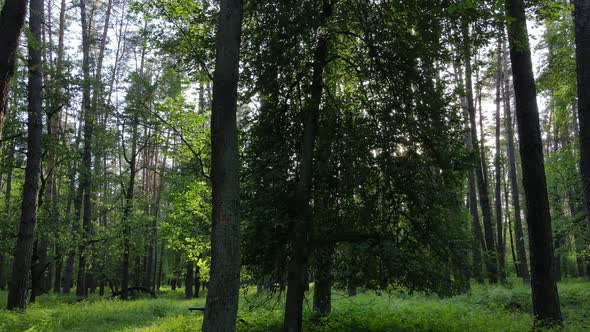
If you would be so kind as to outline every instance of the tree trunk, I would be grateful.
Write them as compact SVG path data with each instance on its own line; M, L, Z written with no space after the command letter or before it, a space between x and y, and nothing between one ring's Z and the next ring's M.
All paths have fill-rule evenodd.
M0 45L3 45L0 49L0 139L2 136L2 132L4 125L6 114L6 102L11 80L14 74L20 34L23 26L27 9L27 1L23 0L5 0L4 5L0 13Z
M193 262L188 261L186 267L185 288L185 298L188 299L194 298L193 297L194 271Z
M29 70L28 93L28 101L29 105L28 116L27 160L25 174L25 181L23 187L21 217L15 250L11 284L9 290L7 306L9 310L26 308L26 298L28 279L31 268L31 261L33 252L34 236L37 219L37 207L42 151L42 99L42 70L41 51L41 17L43 9L43 0L31 0L29 27L31 33L28 48L29 55L28 64Z
M79 247L79 253L76 295L82 297L87 297L86 276L86 260L87 256L86 249L86 244L91 234L91 220L92 172L91 166L92 160L92 148L94 121L94 115L91 109L91 105L90 58L90 49L89 26L87 21L86 4L86 0L80 0L80 6L82 33L82 48L83 52L82 69L83 74L82 91L82 113L84 116L84 144L82 158L82 168L80 174L80 185L83 190L82 202L83 208L82 221L82 237Z
M574 16L575 26L577 77L578 114L579 124L580 158L580 164L582 179L586 213L590 216L590 1L584 0L574 0ZM585 219L590 222L590 218Z
M137 173L137 148L138 134L139 116L136 110L132 118L131 129L132 127L131 155L131 159L125 158L128 162L129 166L129 180L125 197L125 204L122 217L123 233L123 257L121 293L121 297L123 300L127 300L129 295L128 291L130 276L129 269L130 271L131 238L131 227L129 224L129 220L133 207L134 196L135 180Z
M468 206L471 217L471 229L473 237L472 247L473 249L473 264L471 268L472 275L478 283L483 283L484 281L482 273L483 259L481 250L486 248L485 241L481 227L477 205L477 195L475 175L475 169L470 169L468 176ZM467 150L469 153L473 154L473 142L470 124L470 117L467 105L467 100L466 96L461 96L461 104L464 115L465 138ZM460 91L464 91L463 77L461 72L459 69L458 71L459 65L458 62L455 66L455 71L457 78L457 83Z
M464 50L467 105L469 113L472 139L472 143L478 163L475 169L483 220L486 246L484 247L485 253L485 263L490 283L497 283L497 261L494 236L489 199L488 189L483 169L482 159L479 154L479 145L477 136L476 115L473 98L472 76L471 55L471 45L469 28L467 23L463 23Z
M235 331L237 315L240 280L240 235L239 160L237 124L237 92L239 76L239 56L241 40L243 4L243 0L223 0L221 4L218 29L216 39L216 57L213 84L213 96L211 120L211 142L212 150L211 159L212 209L211 258L210 283L202 328L203 332Z
M509 18L508 31L516 104L516 111L518 124L520 152L522 164L523 184L525 192L529 235L529 244L531 259L531 278L534 319L541 325L545 322L562 322L557 286L553 274L553 245L551 221L545 173L542 142L536 96L536 87L534 79L527 29L524 3L520 0L507 0L506 5L506 11Z
M315 257L315 279L313 303L314 312L318 315L323 316L329 315L331 311L331 299L332 277L332 266L334 251L334 245L328 245L317 249Z
M10 220L11 202L12 189L13 171L13 167L15 151L15 142L13 141L10 145L8 154L6 158L6 163L8 166L6 177L6 182L5 184L6 188L4 201L5 205L5 210L2 216L4 227L5 230L9 229ZM5 253L1 251L0 256L0 290L5 290L7 285L9 270L7 264Z
M509 166L509 173L511 192L511 197L515 215L514 222L514 231L516 239L516 250L518 259L517 263L520 277L522 277L524 282L528 283L530 277L525 247L525 242L524 233L522 225L520 201L517 172L517 167L515 154L514 127L511 106L510 90L510 85L509 81L510 77L509 72L506 44L504 41L503 46L503 51L504 59L503 63L504 69L504 85L503 94L506 122L507 151Z
M292 204L294 219L290 237L292 248L291 257L288 264L287 287L287 292L284 321L284 332L301 332L302 323L304 294L308 287L308 244L312 221L312 213L310 204L313 170L314 148L324 84L323 74L328 54L328 37L325 33L320 31L314 55L313 68L313 75L311 89L311 95L304 118L304 130L302 140L302 148L300 160L299 178L294 196L294 200ZM332 1L324 0L323 3L321 23L318 29L322 28L327 22L332 13Z
M497 240L498 263L499 271L499 276L501 281L505 281L505 246L503 234L502 200L502 183L502 163L500 138L501 128L501 97L502 73L502 53L501 40L499 37L497 48L497 59L496 82L496 109L495 120L496 124L495 129L495 142L496 146L495 165L495 208Z

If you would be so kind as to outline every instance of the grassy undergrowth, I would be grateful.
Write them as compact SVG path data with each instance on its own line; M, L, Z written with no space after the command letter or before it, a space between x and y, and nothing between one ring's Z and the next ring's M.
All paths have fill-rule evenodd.
M369 291L351 299L338 293L333 295L333 314L326 318L318 319L311 314L310 304L306 303L305 331L466 331L531 331L531 309L530 290L516 281L512 286L474 286L469 294L443 299L430 295L399 292L377 294ZM37 303L30 306L25 314L5 311L6 293L0 293L0 331L14 332L25 331L132 331L136 332L195 331L200 329L202 312L188 312L187 308L194 305L204 306L204 299L185 300L180 290L175 292L167 291L156 299L142 299L125 302L95 297L83 302L76 302L75 298L53 295L40 297ZM241 300L238 327L239 331L279 331L283 315L281 301L275 298L258 297L250 295ZM590 283L583 281L568 281L559 285L563 313L566 321L563 331L590 331Z

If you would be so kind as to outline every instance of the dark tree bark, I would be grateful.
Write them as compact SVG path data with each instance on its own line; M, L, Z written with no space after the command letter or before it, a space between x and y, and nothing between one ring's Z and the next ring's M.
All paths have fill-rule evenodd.
M163 274L164 249L165 251L165 248L163 240L160 246L160 257L158 265L158 269L156 279L156 289L158 292L161 286L161 285Z
M82 219L82 237L79 247L78 272L77 276L76 295L82 297L87 297L86 276L86 266L87 262L86 243L90 237L91 229L91 218L92 204L91 200L92 192L92 171L91 167L92 159L92 146L94 126L94 115L91 109L91 93L90 70L90 46L89 27L86 10L86 0L80 0L80 6L82 33L82 48L83 52L82 69L83 76L82 89L82 113L84 117L84 144L82 156L82 166L80 174L80 185L83 190L82 203L83 208Z
M472 76L471 53L471 39L468 25L464 22L463 27L465 70L467 108L469 113L472 141L472 145L476 153L475 155L478 160L478 164L475 169L483 220L485 240L485 263L490 283L496 283L498 276L497 260L493 227L492 222L488 188L485 175L483 171L483 164L479 152L479 145L477 136L476 115L476 111L474 106Z
M586 213L590 216L590 1L586 0L574 0L574 11L576 50L577 78L578 113L579 125L580 157L580 164L582 179ZM586 219L590 222L590 217Z
M211 121L211 142L212 150L211 159L212 209L211 260L210 282L202 328L204 332L235 331L237 315L240 280L240 266L241 262L240 243L239 156L237 130L237 91L239 76L239 58L242 28L243 0L223 0L221 4L218 29L216 39L216 52L215 71L213 81L213 95Z
M15 152L15 142L13 141L10 145L8 153L6 157L6 163L8 166L5 185L6 186L4 202L5 204L5 210L2 215L4 229L8 229L10 222L11 199L12 191L13 169L14 158ZM7 283L9 271L7 265L8 265L4 251L0 255L0 290L5 290Z
M188 299L194 298L193 297L194 275L194 271L193 262L188 261L186 266L185 287L185 298Z
M315 278L313 304L314 311L317 315L324 316L330 315L331 310L331 302L332 274L332 270L334 249L334 245L322 246L316 250L314 264Z
M6 101L11 80L14 74L19 38L23 26L27 8L27 0L6 0L0 14L0 45L3 45L0 49L0 139L2 136L2 132L4 125L6 114Z
M501 281L505 281L505 246L503 234L502 198L502 163L500 137L501 129L501 97L502 73L502 53L501 40L499 38L497 48L497 59L496 82L496 103L495 126L495 142L496 146L495 159L495 213L496 221L497 243L498 260L499 276Z
M139 116L136 110L132 116L132 121L130 125L132 129L131 146L131 155L129 159L125 154L125 159L128 163L129 167L129 180L127 185L127 189L125 197L125 204L122 217L123 239L123 261L121 283L121 298L126 301L129 297L128 288L129 290L130 274L131 242L131 226L129 225L131 213L133 209L135 184L135 180L137 175L137 162L138 152L137 152ZM142 72L143 70L143 63L142 65Z
M31 0L29 27L32 40L28 46L29 57L28 62L29 71L28 92L28 127L27 150L27 160L23 190L21 216L16 246L14 254L14 260L11 283L9 290L7 306L9 310L26 308L26 298L28 279L31 268L35 230L37 219L37 207L42 151L42 102L43 98L42 93L43 84L42 80L41 39L41 17L43 10L43 0Z
M543 151L538 109L536 98L536 87L534 79L525 13L525 7L522 0L507 0L506 5L506 13L508 17L508 31L516 105L520 151L527 211L527 219L529 234L529 244L531 259L531 277L533 308L533 313L538 324L561 322L562 318L559 302L557 287L553 274L553 245L551 221L544 164Z
M504 41L503 46L503 51L504 59L503 63L504 69L504 77L503 94L506 123L507 151L509 166L509 173L511 193L512 202L515 214L514 221L514 229L517 255L518 259L517 264L519 275L526 284L530 279L527 258L525 247L525 241L521 215L520 200L517 172L517 167L515 153L514 130L513 115L512 117L510 86L509 80L510 78L508 64L508 52L506 48L506 44Z
M287 287L287 294L284 321L284 332L301 332L302 322L304 294L308 287L308 275L309 238L312 221L312 213L310 204L313 173L314 148L324 84L323 74L328 54L328 37L324 32L320 32L314 54L312 81L310 91L311 95L304 118L304 130L302 140L302 149L300 159L299 179L296 187L292 206L294 218L290 238L292 249L290 260L288 264ZM333 3L329 0L324 0L323 4L321 21L318 29L324 26L331 15Z

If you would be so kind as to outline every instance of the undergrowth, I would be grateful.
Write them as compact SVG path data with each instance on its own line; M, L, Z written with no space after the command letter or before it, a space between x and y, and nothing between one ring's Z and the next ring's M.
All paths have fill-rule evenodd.
M333 310L330 316L321 318L313 315L310 303L306 301L304 331L341 331L345 332L362 331L530 331L532 327L530 290L527 286L515 281L506 285L492 286L474 285L469 293L445 299L420 293L409 294L403 291L385 293L365 292L351 299L336 291L333 297ZM185 300L181 290L174 292L167 290L156 299L147 298L124 302L92 296L87 301L77 302L75 298L55 295L43 296L24 313L9 312L4 310L6 293L0 293L0 331L12 332L55 331L121 331L146 332L199 331L203 313L187 311L190 306L204 306L204 298ZM250 294L242 297L239 315L238 331L280 331L283 316L282 299ZM566 325L559 331L590 331L590 282L573 280L559 284L560 297Z

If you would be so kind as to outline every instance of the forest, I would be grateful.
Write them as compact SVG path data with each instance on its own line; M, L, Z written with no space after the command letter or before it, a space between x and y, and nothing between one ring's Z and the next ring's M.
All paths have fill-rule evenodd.
M590 0L0 0L0 332L39 331L286 331L590 331Z

